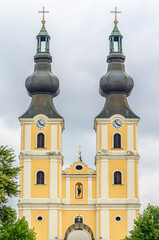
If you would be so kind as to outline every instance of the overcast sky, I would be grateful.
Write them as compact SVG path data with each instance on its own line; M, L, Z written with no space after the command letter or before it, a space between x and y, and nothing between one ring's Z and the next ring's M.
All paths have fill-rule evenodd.
M1 0L0 17L0 28L1 32L0 45L0 144L7 145L15 149L17 156L20 149L20 124L18 119L26 110L30 103L31 99L27 94L25 87L25 80L33 71L34 64L33 59L36 52L36 36L39 32L41 28L41 23L42 15L37 13L45 4L45 9L51 11L46 16L46 28L51 37L51 41L50 46L53 59L52 68L53 73L59 78L60 84L60 95L55 98L54 101L57 111L64 117L65 123L65 129L63 135L63 145L64 167L68 166L77 159L79 143L82 147L82 158L85 163L94 168L95 144L95 133L93 129L94 118L101 110L105 102L105 98L101 97L98 92L100 79L107 69L106 59L109 51L109 44L108 39L113 27L114 15L109 12L116 6L123 12L118 17L119 22L118 27L123 36L123 52L126 57L126 72L133 77L135 85L131 95L128 99L128 101L133 111L141 118L138 128L138 136L140 159L140 196L143 210L149 202L153 204L159 204L159 122L159 27L159 14L158 16L159 2L155 0L62 0Z

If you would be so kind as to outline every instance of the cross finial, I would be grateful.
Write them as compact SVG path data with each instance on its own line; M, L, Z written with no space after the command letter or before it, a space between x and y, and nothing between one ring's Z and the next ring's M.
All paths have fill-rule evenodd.
M44 6L42 11L38 11L38 13L42 13L43 15L42 24L44 25L46 21L45 20L45 13L49 13L49 11L45 11L45 7Z
M81 148L82 148L79 144L79 148L78 146L79 149L78 156L79 161L83 162L82 161L81 152Z
M114 23L116 26L118 22L117 19L117 14L120 13L121 13L121 11L117 11L117 7L115 7L115 11L111 11L111 13L115 13L115 19Z

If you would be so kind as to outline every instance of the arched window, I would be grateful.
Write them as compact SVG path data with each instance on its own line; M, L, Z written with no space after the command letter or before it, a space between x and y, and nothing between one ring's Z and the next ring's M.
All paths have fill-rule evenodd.
M74 223L83 223L83 217L79 215L80 216L76 216L74 220Z
M44 177L45 179L45 173L42 171L38 171L36 177L36 184L44 184L44 179L45 181Z
M121 148L121 135L117 133L115 134L114 135L114 148Z
M79 182L75 184L75 199L83 199L83 184L80 182Z
M37 136L37 148L44 148L44 145L45 137L43 133L39 133Z
M119 171L115 171L114 174L114 184L120 184L118 185L122 184L122 173Z

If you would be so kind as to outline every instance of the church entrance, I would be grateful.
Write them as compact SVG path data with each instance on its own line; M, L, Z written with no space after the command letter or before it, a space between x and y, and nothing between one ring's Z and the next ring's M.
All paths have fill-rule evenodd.
M65 234L64 240L95 240L94 237L93 232L88 225L81 223L76 223L72 225L67 229L67 230Z

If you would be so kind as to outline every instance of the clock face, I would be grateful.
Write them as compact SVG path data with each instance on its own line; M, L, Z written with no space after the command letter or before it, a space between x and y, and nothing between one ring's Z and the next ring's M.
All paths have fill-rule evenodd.
M122 127L122 123L121 120L117 119L113 121L113 127L116 129L120 129Z
M41 119L39 119L38 121L37 119L36 126L38 129L42 129L45 128L45 121Z

